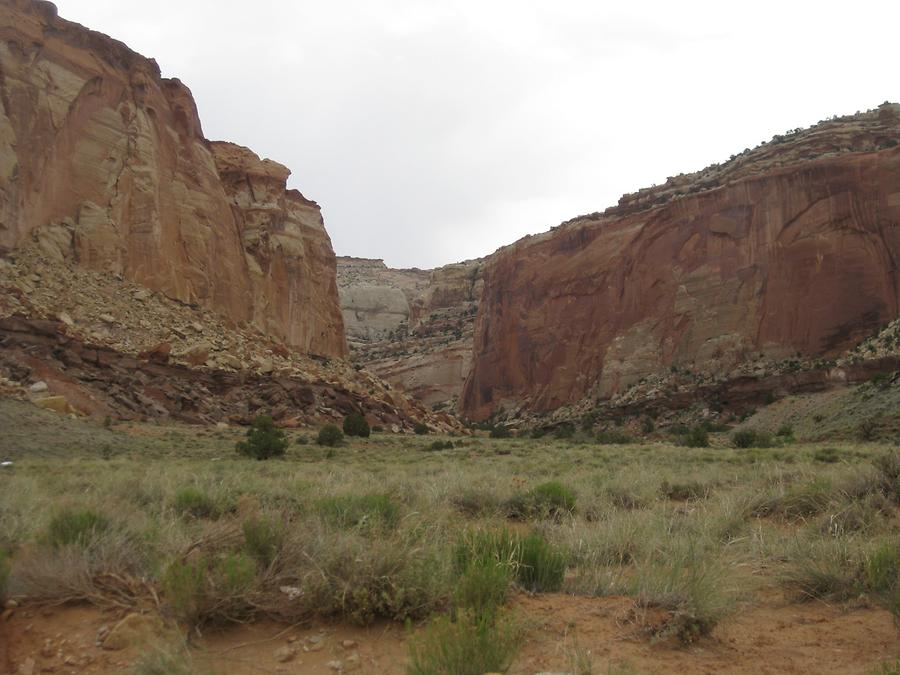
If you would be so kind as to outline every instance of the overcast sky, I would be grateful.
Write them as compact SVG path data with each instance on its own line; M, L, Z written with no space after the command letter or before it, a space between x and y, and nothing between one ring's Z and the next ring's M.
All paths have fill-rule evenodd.
M724 159L788 129L900 99L897 36L900 2L804 2L757 0L753 2L527 1L309 0L56 0L61 16L110 35L158 61L164 76L181 78L194 92L207 138L237 142L292 168L290 184L320 203L337 254L384 258L389 265L426 268L484 255L527 234L541 232L576 215L605 209L623 194Z

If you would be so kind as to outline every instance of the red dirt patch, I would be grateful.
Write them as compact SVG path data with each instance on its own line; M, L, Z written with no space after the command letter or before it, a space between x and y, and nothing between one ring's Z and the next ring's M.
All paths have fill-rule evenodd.
M595 672L615 672L619 667L632 672L677 672L681 675L716 672L741 673L868 673L877 663L894 658L900 651L900 637L887 610L864 607L843 608L822 603L787 604L775 599L739 612L716 628L712 636L686 648L673 639L655 640L648 634L665 621L664 611L641 612L628 597L591 598L548 594L532 596L519 595L511 605L529 628L528 639L510 672L514 675L529 675L541 671L572 671L576 645L583 654L589 652ZM328 663L340 661L345 672L374 673L404 673L407 649L405 629L397 624L383 624L363 629L345 625L287 626L266 621L190 637L197 665L228 674L334 672ZM114 625L121 615L86 606L51 608L20 608L0 628L0 663L6 673L16 673L31 658L34 662L33 673L127 673L139 656L139 647L111 653L95 645L99 628ZM276 659L277 649L292 648L295 656L283 664Z

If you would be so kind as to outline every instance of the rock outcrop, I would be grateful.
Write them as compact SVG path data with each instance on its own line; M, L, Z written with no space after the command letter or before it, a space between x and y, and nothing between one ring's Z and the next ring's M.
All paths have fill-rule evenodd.
M444 410L454 410L471 365L473 324L481 289L481 260L468 261L430 270L401 270L387 268L381 260L338 258L338 281L343 313L354 361L430 406Z
M724 373L754 358L833 357L846 351L900 315L900 106L886 104L868 113L826 121L805 131L796 130L698 173L670 178L666 184L623 197L617 207L570 221L541 236L527 237L491 256L484 267L484 287L474 336L474 362L462 395L462 412L480 420L499 410L547 411L584 399L603 401L654 375L672 369Z
M341 309L348 341L353 348L390 339L408 327L411 314L411 305L427 286L430 275L429 271L416 269L393 269L386 266L383 260L348 257L338 257L337 262L337 276Z
M0 253L8 253L35 238L49 256L72 259L89 268L118 274L178 301L214 309L233 324L251 323L300 351L342 358L347 352L337 294L334 255L317 205L285 187L289 170L238 146L206 141L190 91L179 80L161 78L157 64L108 37L59 18L52 3L29 0L4 0L0 5Z
M232 327L216 312L178 302L118 276L48 257L35 242L16 249L14 261L0 260L0 395L24 397L43 407L95 416L125 419L174 419L195 423L247 423L259 414L268 414L283 426L340 422L348 412L363 412L371 422L390 430L411 430L419 422L441 432L460 428L454 418L431 411L366 370L360 370L346 360L306 355L252 326Z

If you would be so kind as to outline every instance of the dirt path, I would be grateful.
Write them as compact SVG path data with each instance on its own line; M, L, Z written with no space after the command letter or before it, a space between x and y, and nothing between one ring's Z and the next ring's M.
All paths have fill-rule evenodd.
M528 639L511 671L512 675L573 671L577 652L591 660L594 672L665 673L868 673L877 664L900 654L900 637L888 611L864 607L845 609L820 603L787 604L774 600L739 612L716 628L713 636L686 648L671 640L651 640L646 626L659 617L638 614L628 598L588 598L559 595L519 596L512 605L529 627ZM232 674L357 672L367 674L404 673L407 634L401 625L383 624L364 629L341 625L294 627L264 622L191 638L196 669ZM96 645L99 630L114 625L121 616L85 606L48 609L20 608L0 626L0 655L4 673L127 673L141 654L139 646L111 652Z

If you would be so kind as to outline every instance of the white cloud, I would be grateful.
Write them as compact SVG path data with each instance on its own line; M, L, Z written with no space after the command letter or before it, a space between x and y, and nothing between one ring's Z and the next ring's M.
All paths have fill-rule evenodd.
M207 137L241 143L292 168L292 186L321 203L337 253L384 258L392 265L427 267L485 254L528 233L541 232L565 219L613 205L621 194L722 159L785 130L899 98L894 31L900 12L894 3L863 0L854 3L762 1L738 6L721 2L528 2L454 1L432 5L412 0L323 2L272 0L244 3L203 0L57 0L61 16L114 36L159 62L165 75L180 77L195 93Z

